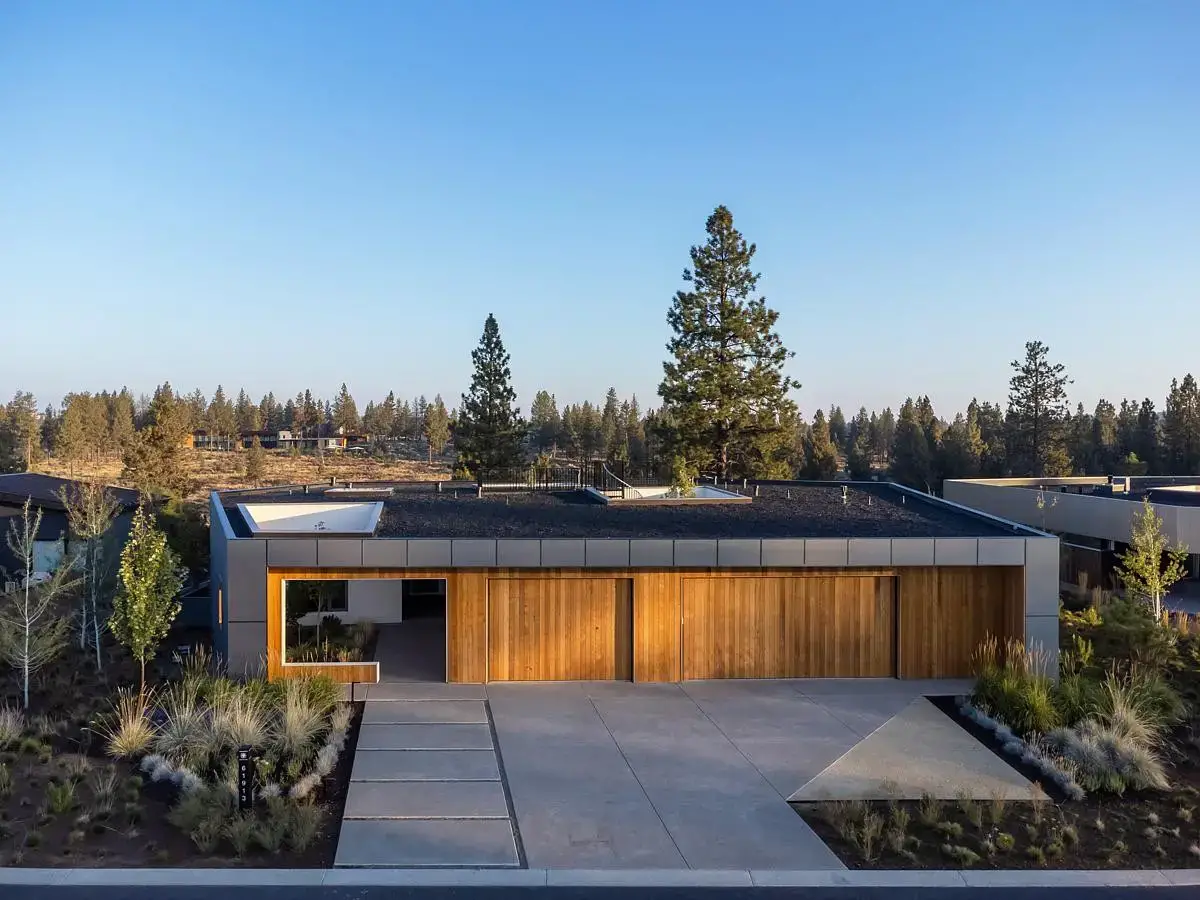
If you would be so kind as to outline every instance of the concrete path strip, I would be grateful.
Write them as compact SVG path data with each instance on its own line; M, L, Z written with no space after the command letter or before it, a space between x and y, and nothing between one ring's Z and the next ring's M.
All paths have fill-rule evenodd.
M1138 887L1200 886L1200 869L1083 871L1039 870L897 870L722 870L516 869L514 849L510 864L485 862L429 868L371 867L329 869L174 869L47 869L0 867L0 885L25 886L237 886L256 887L325 885L336 887L407 886L676 886L717 887L721 886L866 888L871 887L1105 887L1109 886ZM436 840L436 834L413 834L396 834L391 840ZM504 846L500 823L491 820L484 823L499 835L498 849ZM381 823L355 822L346 824L365 827ZM481 859L487 852L480 846L474 850ZM414 823L384 823L403 827ZM493 858L505 858L502 848Z
M390 701L365 703L362 724L406 724L415 723L438 724L486 724L488 720L484 700L431 700L418 702Z
M444 750L463 750L468 749L489 750L493 748L490 727L485 724L363 724L360 729L357 750L402 750L421 749Z
M457 868L503 866L517 868L520 864L511 823L508 819L472 819L468 820L424 819L347 820L343 821L335 862L336 867L368 867L389 868L411 866Z
M1011 799L1028 797L1031 786L1029 781L927 700L919 697L789 797L793 801L918 799L926 792L947 801L963 791L976 800L987 800L994 794L1002 794Z
M349 788L343 819L449 819L508 818L508 809L502 785L497 782L431 781L390 782L352 782Z
M500 781L498 764L494 752L490 750L358 750L355 756L352 773L352 781L372 782L391 781Z

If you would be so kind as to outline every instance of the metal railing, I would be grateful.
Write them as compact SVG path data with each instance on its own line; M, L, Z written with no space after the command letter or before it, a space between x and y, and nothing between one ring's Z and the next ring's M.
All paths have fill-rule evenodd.
M480 473L475 480L480 491L499 490L560 491L577 490L583 486L582 471L574 467L553 467L531 465L530 466L488 470Z
M642 499L644 494L618 476L604 463L602 467L602 475L603 487L599 489L606 494L613 493L620 493L622 499Z

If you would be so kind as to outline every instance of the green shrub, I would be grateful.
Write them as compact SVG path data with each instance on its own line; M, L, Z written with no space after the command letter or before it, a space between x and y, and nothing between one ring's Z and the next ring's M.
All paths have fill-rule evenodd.
M1063 725L1072 726L1095 714L1099 706L1101 692L1100 685L1093 679L1080 672L1062 675L1053 695L1059 720Z
M996 638L989 638L982 643L973 656L976 684L972 693L973 704L993 717L1003 722L1023 736L1043 734L1060 725L1060 713L1055 701L1054 683L1047 674L1048 660L1044 653L1027 649L1020 641L1008 640L1002 653Z
M46 790L47 805L50 811L56 815L70 811L75 804L76 783L70 779L60 783L47 785Z

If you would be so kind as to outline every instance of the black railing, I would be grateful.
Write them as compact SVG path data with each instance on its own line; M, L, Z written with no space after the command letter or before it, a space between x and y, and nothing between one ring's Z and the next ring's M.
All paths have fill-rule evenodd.
M591 463L591 486L604 493L619 493L626 499L634 498L636 489L642 487L658 487L668 483L659 473L632 466L621 460L596 460Z
M530 465L528 466L488 470L479 474L476 480L478 487L483 491L493 490L497 491L508 490L553 491L577 490L583 486L583 472L576 467L542 466Z

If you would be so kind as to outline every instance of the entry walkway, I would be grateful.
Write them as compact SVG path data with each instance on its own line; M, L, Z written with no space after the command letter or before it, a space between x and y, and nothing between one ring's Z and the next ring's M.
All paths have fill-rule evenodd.
M514 867L521 865L482 687L412 683L379 684L368 688L335 864L339 866Z

